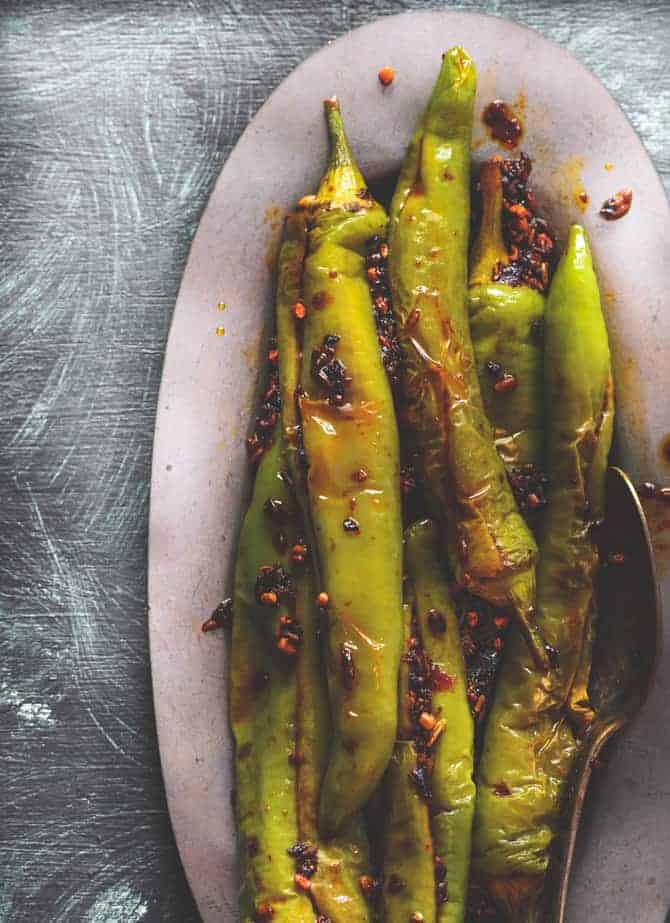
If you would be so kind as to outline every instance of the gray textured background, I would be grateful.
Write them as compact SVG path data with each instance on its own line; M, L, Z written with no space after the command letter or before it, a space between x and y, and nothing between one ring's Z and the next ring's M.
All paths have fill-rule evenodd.
M3 220L0 248L0 362L3 396L0 419L0 923L198 921L176 852L164 803L152 713L146 629L146 532L152 434L163 352L183 265L202 209L226 155L258 106L298 62L326 41L379 15L426 6L419 2L328 0L311 12L306 2L215 2L211 0L123 0L100 2L0 2L0 198ZM452 4L518 18L568 47L603 80L631 118L668 186L670 171L668 147L670 14L666 2L536 0Z

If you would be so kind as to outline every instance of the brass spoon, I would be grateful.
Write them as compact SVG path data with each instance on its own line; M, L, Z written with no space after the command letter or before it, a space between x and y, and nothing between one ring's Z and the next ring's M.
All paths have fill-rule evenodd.
M594 648L590 693L597 716L587 734L585 746L575 770L572 794L565 816L565 836L545 893L550 923L564 923L570 873L583 806L594 763L606 742L636 715L648 696L661 646L661 610L649 530L637 492L627 475L620 468L612 467L608 470L606 488L606 518L599 537L601 560L607 564L601 566L597 589L598 611L597 636Z

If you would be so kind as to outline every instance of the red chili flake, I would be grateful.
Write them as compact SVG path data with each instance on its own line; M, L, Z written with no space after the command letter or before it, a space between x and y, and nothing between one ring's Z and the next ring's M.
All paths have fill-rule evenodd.
M303 320L306 316L307 312L307 308L303 302L297 301L293 306L293 313L296 319Z
M392 894L398 894L406 888L406 883L400 876L393 872L389 877L387 887L388 892Z
M306 561L308 554L308 547L304 541L300 540L294 544L291 550L291 557L294 562L300 564L304 563Z
M509 623L509 617L503 614L498 614L493 617L493 622L496 628L503 630L506 628Z
M509 372L504 372L502 376L497 380L493 386L495 391L501 393L506 393L515 390L518 385L518 380L515 375Z
M607 220L617 220L626 215L631 208L633 193L630 188L624 188L605 201L600 210L600 215Z
M279 358L279 351L277 347L273 347L268 350L267 358L269 362L274 364L278 362Z
M356 670L352 648L347 644L342 644L340 648L340 655L342 678L344 686L347 691L351 691L354 686L356 675Z
M329 594L323 591L317 595L316 599L316 603L319 608L326 608L329 604Z
M502 781L495 784L493 789L495 794L499 796L503 797L510 796L511 792L507 784L503 781Z
M393 82L395 75L394 69L388 65L381 68L378 72L378 78L380 83L385 87L389 86Z
M519 118L507 103L501 100L494 100L485 109L483 115L483 121L489 127L491 137L501 145L511 150L517 146L523 132L523 127Z
M261 592L258 598L261 604L267 606L278 606L279 598L276 592L272 590Z
M229 628L232 622L233 610L233 604L232 599L228 598L222 601L213 611L209 618L202 624L202 631L205 633L223 628Z
M431 607L427 614L427 623L430 630L434 635L445 634L447 625L446 618L443 613Z
M355 519L351 517L347 517L343 522L343 527L346 532L358 534L360 531L360 526L359 522Z
M281 396L277 363L270 360L267 386L263 392L252 435L246 440L247 454L252 465L256 465L272 441L273 434L281 411ZM276 348L276 340L271 337L268 352L269 357Z
M466 622L470 628L475 628L479 623L479 613L475 610L471 610L466 613Z

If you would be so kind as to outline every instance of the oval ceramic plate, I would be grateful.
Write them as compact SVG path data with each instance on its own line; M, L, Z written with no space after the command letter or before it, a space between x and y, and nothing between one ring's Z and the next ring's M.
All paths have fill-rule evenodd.
M667 289L670 224L665 195L650 160L626 118L599 82L566 51L527 28L493 17L455 12L430 12L386 18L358 30L322 49L293 72L254 118L225 165L195 237L176 306L164 368L156 432L151 500L149 593L152 668L161 757L171 817L185 869L205 923L236 921L235 825L231 806L231 751L226 719L226 661L223 636L200 633L201 621L230 590L235 542L249 475L244 446L258 381L258 368L272 303L272 261L283 215L303 193L313 191L325 162L326 144L321 101L334 93L340 98L351 142L368 181L396 169L436 76L442 51L461 43L475 59L479 74L477 113L496 96L523 108L526 132L522 147L534 157L534 188L561 234L572 220L582 220L590 235L601 281L613 351L618 392L618 458L634 478L663 477L658 445L669 423L666 410L667 358L670 353L670 311L663 312ZM572 885L568 919L576 923L634 919L662 923L670 902L670 743L662 688L668 674L662 662L652 700L619 745L603 785L596 782ZM609 223L597 216L602 201L624 185L634 188L633 210L621 221ZM396 82L383 91L375 74L386 63L396 68ZM478 121L473 156L478 159L492 153ZM590 202L583 213L577 194L585 188Z

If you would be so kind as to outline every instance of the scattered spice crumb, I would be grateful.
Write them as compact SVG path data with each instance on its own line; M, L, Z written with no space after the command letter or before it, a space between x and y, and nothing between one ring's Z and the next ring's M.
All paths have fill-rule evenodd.
M619 219L625 216L631 208L633 193L630 188L624 188L605 201L602 206L599 213L604 218L610 221Z
M502 146L510 150L514 149L518 145L523 133L523 126L520 119L506 102L499 100L494 100L484 109L483 120L489 129L490 136Z
M232 599L226 598L215 608L210 616L202 625L202 632L207 633L218 629L227 628L231 625L233 610L233 604Z
M395 72L393 68L387 65L381 68L378 72L378 79L382 86L386 87L390 85L394 80L395 76Z

